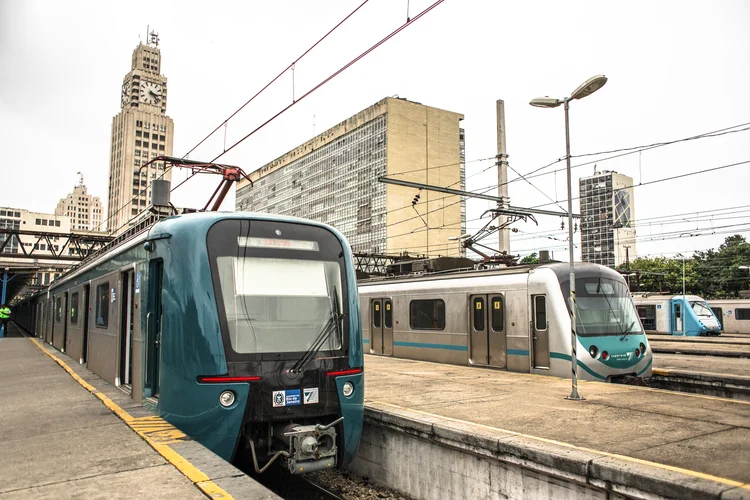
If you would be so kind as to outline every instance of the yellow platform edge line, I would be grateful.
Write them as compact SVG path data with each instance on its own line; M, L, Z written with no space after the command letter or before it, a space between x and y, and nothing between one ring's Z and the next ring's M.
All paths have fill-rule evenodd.
M184 475L210 499L234 500L231 495L215 483L204 473L166 444L156 442L145 433L132 425L137 420L108 397L86 382L77 374L62 360L51 353L37 339L29 338L33 343L45 354L57 363L77 382L95 396L137 434L148 443L151 447ZM147 417L151 422L161 421L173 428L170 424L157 416Z
M578 446L568 443L526 434L486 425L444 416L409 408L386 402L373 400L368 403L383 405L410 412L421 414L427 416L459 423L472 425L508 434L513 436L526 438L541 442L560 446L576 450L602 455L611 458L621 459L627 461L687 475L698 478L712 481L739 488L750 489L750 484L678 467L626 456Z

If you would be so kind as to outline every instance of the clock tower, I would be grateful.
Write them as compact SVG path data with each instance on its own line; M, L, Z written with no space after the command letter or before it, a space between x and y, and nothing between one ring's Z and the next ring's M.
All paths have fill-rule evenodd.
M133 51L131 69L124 77L120 97L121 110L113 119L111 136L109 190L108 201L108 230L113 235L118 235L133 225L149 204L152 180L159 178L171 181L171 171L166 171L163 162L155 162L143 168L150 160L158 156L172 156L174 125L173 120L166 115L167 97L167 78L161 74L161 56L158 35L152 31L147 44L140 43Z

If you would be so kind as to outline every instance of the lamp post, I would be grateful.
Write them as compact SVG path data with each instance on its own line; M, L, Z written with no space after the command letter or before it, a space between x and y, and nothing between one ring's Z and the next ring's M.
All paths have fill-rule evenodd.
M571 160L570 155L569 114L569 101L580 99L592 94L602 87L608 81L605 75L597 75L588 79L573 91L570 96L560 99L545 97L532 99L529 104L536 107L554 108L563 103L564 107L566 146L566 157L568 212L570 295L571 321L571 349L572 391L567 399L576 400L584 399L578 394L577 373L577 357L576 348L577 342L576 323L575 288L573 233L572 198Z
M682 260L682 296L683 300L681 308L686 308L686 303L685 294L686 296L685 287L685 261L686 257L680 253L676 256ZM684 310L681 314L681 326L683 337L685 334L685 315Z

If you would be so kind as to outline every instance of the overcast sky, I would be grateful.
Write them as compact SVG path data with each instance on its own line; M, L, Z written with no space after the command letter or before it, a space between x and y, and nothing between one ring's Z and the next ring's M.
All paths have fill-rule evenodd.
M570 123L573 156L678 139L750 122L750 2L742 0L598 2L448 0L281 116L222 159L251 171L384 97L395 95L465 115L468 190L479 190L498 183L492 161L474 161L496 155L495 99L505 99L508 150L511 167L524 174L565 156L563 109L533 109L527 101L538 96L564 97L589 76L606 74L609 83L594 95L571 104ZM3 163L0 205L50 213L77 182L77 171L83 171L89 192L107 201L111 117L119 113L121 80L130 69L131 54L149 25L160 34L163 72L170 82L167 114L175 120L175 154L181 156L362 1L312 0L261 2L99 2L0 0L0 143ZM719 246L728 231L750 234L750 205L748 194L750 164L665 182L640 186L634 192L638 230L637 255L668 255ZM295 86L297 97L406 21L408 2L412 18L433 0L372 0L296 66ZM598 163L598 167L632 176L637 184L750 159L750 130L668 146ZM227 145L232 143L292 102L291 78L288 74L228 124ZM510 250L523 255L546 247L554 250L556 259L567 260L567 247L558 217L539 217L540 226L519 222ZM566 200L564 172L530 179L536 188L521 180L509 185L512 205L532 207L550 202L539 190L555 200ZM177 206L203 206L219 180L200 176L172 193ZM210 159L222 151L223 133L193 152L191 158ZM468 219L478 218L491 202L469 200ZM593 174L593 165L573 169L575 198L579 177ZM656 217L685 214L681 224L661 224ZM234 208L233 191L223 208ZM173 177L173 185L186 177L181 171ZM471 221L468 227L477 229L483 222Z

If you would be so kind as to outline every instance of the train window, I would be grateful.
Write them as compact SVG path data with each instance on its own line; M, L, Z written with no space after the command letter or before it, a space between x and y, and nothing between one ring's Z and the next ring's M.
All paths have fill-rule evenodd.
M735 318L738 320L750 320L750 309L744 308L736 308L735 311Z
M475 297L472 302L473 318L473 326L475 331L483 331L485 328L485 314L484 299L481 297Z
M547 328L546 297L542 295L534 297L535 328L535 329L540 331L548 329Z
M70 322L74 325L78 323L78 307L79 293L77 292L71 295L70 312Z
M56 300L55 315L55 319L56 323L61 321L62 311L62 301L61 297L57 297Z
M109 290L109 282L97 286L96 291L96 318L95 322L96 326L102 327L106 328L108 326L109 298L108 294Z
M392 305L390 300L386 300L388 301L384 301L384 327L389 329L392 328Z
M373 303L373 325L376 329L381 327L381 316L380 303L381 302L377 301Z
M491 298L491 312L490 310L491 318L491 326L493 331L498 332L503 331L504 327L504 317L503 296L496 296Z
M445 327L445 304L443 300L439 299L431 300L414 300L410 302L410 327L413 329L426 329L443 330Z

